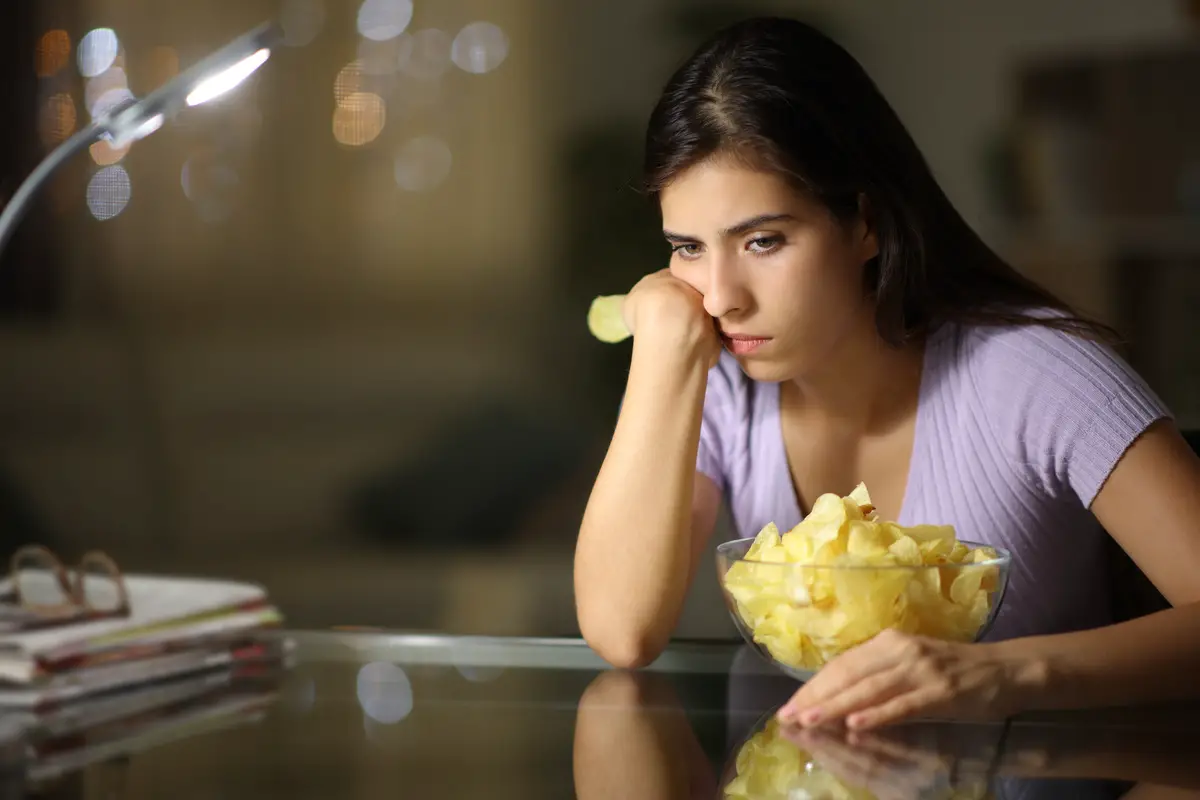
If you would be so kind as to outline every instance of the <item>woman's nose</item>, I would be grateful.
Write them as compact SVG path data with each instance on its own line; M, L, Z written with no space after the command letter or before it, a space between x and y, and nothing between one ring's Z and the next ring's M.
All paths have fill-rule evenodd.
M704 297L704 307L711 316L718 318L746 309L746 291L734 269L721 258L713 258L709 271L707 285L702 293Z

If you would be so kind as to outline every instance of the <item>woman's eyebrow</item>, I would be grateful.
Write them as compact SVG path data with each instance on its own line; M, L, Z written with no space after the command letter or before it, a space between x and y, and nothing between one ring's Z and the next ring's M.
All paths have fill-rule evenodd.
M721 231L719 235L723 238L740 235L768 223L783 221L796 221L792 215L784 213L778 214L764 214L755 216L742 221ZM668 241L681 242L691 242L698 241L697 237L672 232L664 228L663 235Z

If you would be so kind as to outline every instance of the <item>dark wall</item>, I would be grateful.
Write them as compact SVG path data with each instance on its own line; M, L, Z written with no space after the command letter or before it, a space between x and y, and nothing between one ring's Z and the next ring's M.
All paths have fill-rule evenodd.
M6 204L21 182L34 168L42 154L37 131L38 107L38 87L34 69L36 45L41 34L38 4L27 0L6 4L4 22L0 27L0 75L7 76L0 83L0 177L0 205ZM47 242L53 240L42 232L47 223L44 202L38 202L30 211L4 253L0 253L0 313L4 318L48 315L54 311L58 295L59 275Z

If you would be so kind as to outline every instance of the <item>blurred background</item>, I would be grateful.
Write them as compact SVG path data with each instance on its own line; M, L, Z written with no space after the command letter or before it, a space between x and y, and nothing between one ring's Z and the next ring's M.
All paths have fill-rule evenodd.
M479 634L576 635L570 565L580 516L614 422L630 350L592 341L583 321L593 295L619 292L666 261L654 211L635 190L644 121L669 71L709 32L740 17L769 12L804 18L831 34L860 59L905 120L953 201L989 241L1019 267L1129 337L1128 355L1189 428L1200 424L1200 354L1190 313L1200 302L1200 3L1166 0L711 2L707 0L437 0L225 0L165 4L139 0L44 0L8 4L0 31L0 205L49 150L127 92L141 96L266 17L282 19L289 44L234 94L191 112L124 152L100 144L59 172L0 261L0 537L6 551L33 540L69 556L102 547L129 570L225 575L263 582L294 626L360 625ZM678 631L688 637L733 636L708 560Z

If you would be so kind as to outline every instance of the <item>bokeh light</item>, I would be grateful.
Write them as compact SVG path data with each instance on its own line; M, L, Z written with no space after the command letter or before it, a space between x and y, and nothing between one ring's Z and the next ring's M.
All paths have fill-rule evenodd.
M134 96L130 90L126 88L117 88L106 92L99 97L93 105L91 109L91 114L94 119L103 116L117 106L123 103L134 99Z
M485 683L493 681L501 677L505 671L503 667L491 665L471 664L473 652L486 647L485 640L481 637L463 636L457 638L453 647L452 656L456 670L467 680L476 683Z
M452 154L448 145L442 140L432 136L417 136L402 146L395 157L394 166L394 178L397 185L406 191L419 192L432 190L445 181L450 172L452 164Z
M91 31L84 36L80 42L78 50L78 64L80 72L85 78L90 78L100 75L113 66L119 54L120 44L117 35L111 28L99 28Z
M39 116L39 132L44 145L52 146L64 141L75 131L77 123L77 114L74 100L70 94L58 93L49 97L41 109Z
M386 104L380 96L369 92L358 92L350 95L340 102L334 113L333 122L334 137L339 143L349 146L362 146L375 140L381 133L386 123Z
M284 0L280 13L279 22L283 32L284 44L294 47L302 47L311 43L321 31L326 20L326 10L323 0Z
M102 140L91 145L89 149L90 154L94 162L99 166L109 166L118 163L129 152L130 144L119 148L115 147L108 141Z
M507 35L497 26L484 20L465 25L454 38L450 49L452 62L461 69L469 73L481 74L496 70L505 59L508 53L509 45Z
M334 94L335 100L339 105L349 96L358 92L362 89L363 73L363 63L356 60L344 66L339 72L334 81Z
M387 725L394 724L403 720L410 714L413 708L413 692L411 683L404 670L395 664L384 662L371 662L363 666L359 671L357 677L357 695L360 706L365 714L376 722Z
M35 51L35 70L38 78L48 78L54 76L66 66L70 58L71 40L69 34L64 30L57 29L48 31L40 38Z
M116 91L130 95L127 75L122 68L113 66L103 73L85 82L84 103L90 114L94 117L98 115L96 110L105 94Z
M400 36L408 26L412 19L413 7L411 0L364 0L359 10L357 18L357 30L363 37L378 41L384 41Z
M435 79L444 74L451 64L450 55L452 40L446 32L436 29L424 29L404 38L401 43L398 58L399 69L405 74L411 77L429 80Z
M87 205L94 218L101 221L109 220L119 215L126 208L131 196L131 184L129 175L120 164L101 168L90 179L87 189Z

